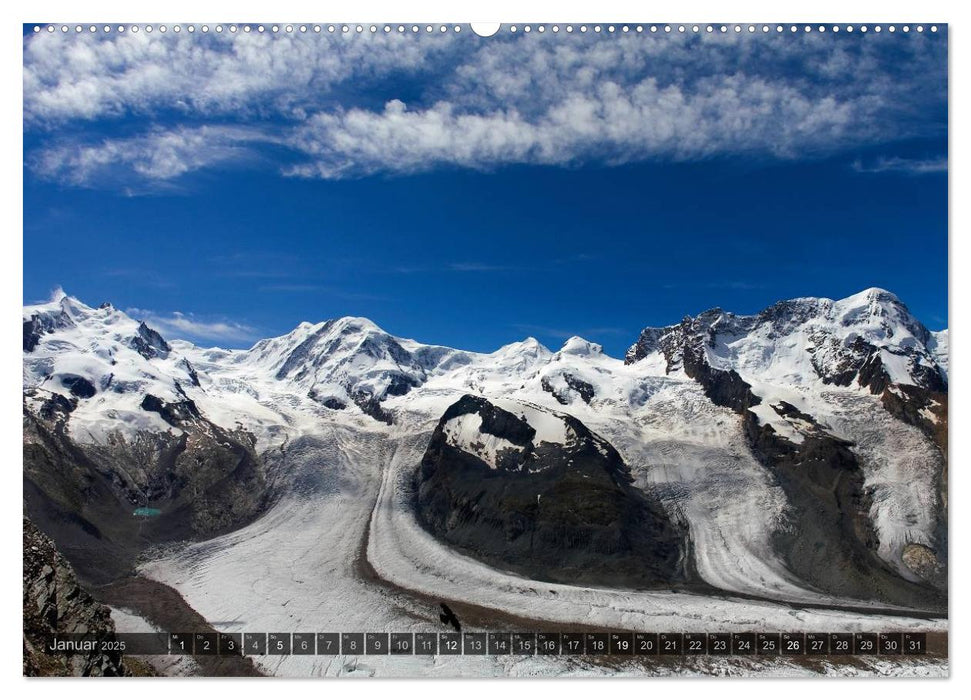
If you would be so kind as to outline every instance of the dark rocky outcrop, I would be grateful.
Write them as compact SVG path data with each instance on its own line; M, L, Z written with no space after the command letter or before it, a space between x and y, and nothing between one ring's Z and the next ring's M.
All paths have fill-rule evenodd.
M948 395L946 391L936 391L910 385L894 385L884 389L880 396L882 404L887 411L896 418L919 429L932 440L939 449L946 464L948 456Z
M669 520L658 502L632 486L629 470L615 449L572 416L561 416L572 436L566 445L534 442L535 431L526 421L480 397L465 396L449 408L441 418L414 479L416 506L421 524L440 539L481 560L543 581L652 588L690 580L689 549L685 529ZM500 452L495 469L478 456L450 444L444 427L450 419L472 413L481 417L481 433L502 438L516 447Z
M84 399L93 397L97 392L95 387L90 381L83 377L75 375L63 375L61 379L62 384L67 388L73 396Z
M878 540L869 516L872 503L864 485L864 475L851 444L829 434L803 413L799 417L812 423L816 429L807 430L802 443L796 444L780 436L769 426L760 424L755 414L747 410L743 415L743 424L754 454L769 467L786 494L789 510L787 516L789 525L775 534L774 543L792 571L805 581L831 594L923 609L940 609L946 606L946 596L933 589L905 580L877 556Z
M414 388L420 386L420 383L407 375L395 373L390 375L388 385L384 392L386 396L402 396L406 394Z
M229 431L183 412L167 411L171 419L178 414L179 431L128 436L110 434L103 444L77 444L64 427L75 400L50 398L36 415L24 405L24 460L23 489L25 513L56 540L60 548L85 582L102 583L129 573L137 554L150 544L211 537L242 526L257 516L268 502L269 488L262 460L253 452L254 437L241 431ZM149 506L162 511L157 517L136 520L131 513L138 506Z
M146 359L152 359L158 357L166 357L171 350L170 346L158 332L148 326L144 322L140 322L137 330L137 334L131 338L129 342L130 346Z
M193 386L199 387L201 386L198 374L195 369L192 365L187 359L183 358L182 363L188 374L191 382Z
M308 398L327 408L334 410L344 410L347 408L347 404L343 401L333 396L327 395L322 396L318 394L316 390L312 389L308 391Z
M924 545L916 543L910 543L903 548L902 560L907 567L922 579L941 590L947 590L947 567L941 563L941 559L936 552Z
M589 404L596 394L594 386L570 373L565 372L561 375L568 389L576 393L585 403ZM541 388L549 393L562 405L568 405L572 402L569 394L558 390L552 383L548 377L541 378Z
M715 368L707 361L705 347L713 345L720 322L727 318L732 321L738 318L714 308L694 318L686 316L679 325L660 329L650 328L644 330L635 345L629 349L625 358L625 364L632 364L657 351L661 351L666 359L668 373L682 368L686 375L699 383L713 403L740 412L760 403L760 399L752 393L751 388L735 371Z
M161 418L174 427L180 427L187 423L201 418L194 402L189 399L177 402L166 402L152 394L146 394L140 406L143 410L158 413Z
M33 351L39 343L42 336L56 329L69 327L73 325L71 318L62 310L39 314L32 314L30 318L23 322L23 351L28 353Z
M112 640L115 628L108 608L94 600L79 582L71 566L59 552L51 539L37 529L26 517L23 522L23 675L28 676L125 676L132 675L120 651L101 651L101 643ZM55 635L84 635L84 639L95 642L95 651L70 653L51 652L47 646Z
M550 381L548 377L543 377L541 380L541 388L552 395L559 404L564 405L568 405L570 402L569 398L559 391L556 388Z
M886 368L879 348L858 337L848 346L842 346L830 356L837 358L835 367L827 368L819 365L814 355L814 366L825 383L848 386L855 380L859 386L869 389L872 394L881 394L894 382ZM947 381L938 369L921 363L911 356L900 355L908 365L914 387L937 393L947 393ZM833 338L827 342L833 343Z
M75 409L78 403L77 399L73 398L69 398L57 393L52 393L49 397L44 400L39 410L39 416L46 421L55 422L66 419L67 415Z
M754 456L769 468L786 494L788 526L774 534L775 546L794 573L819 589L836 595L925 609L946 609L946 594L939 589L907 581L876 555L878 543L869 515L871 500L865 488L863 472L851 444L831 435L810 416L783 401L771 407L782 416L797 418L806 424L804 440L798 444L778 435L770 425L763 425L750 409L762 402L735 370L715 368L709 363L707 348L715 348L719 332L739 337L761 324L770 323L770 333L783 334L817 315L824 300L797 300L774 305L757 316L739 317L714 309L665 329L645 329L625 359L629 365L659 350L665 356L668 372L679 369L699 383L712 403L731 409L739 415ZM883 393L883 403L892 414L932 432L941 428L920 413L921 402L900 399L913 391L896 392L881 361L879 349L859 339L847 346L813 356L814 365L825 383L847 385L854 381L876 393ZM926 379L930 386L940 386L940 373L929 369ZM816 350L832 339L817 338ZM817 357L827 357L828 364L816 366ZM928 334L915 326L913 332ZM927 556L911 557L925 562Z
M378 421L391 425L393 422L393 418L392 414L382 407L379 399L369 392L363 390L352 393L350 398L365 414Z
M595 389L593 385L569 373L563 373L564 380L571 389L576 392L585 403L590 404L591 400L595 397L596 393Z
M23 322L23 352L32 352L36 347L39 342L42 331L37 321L37 317L35 316L30 319Z

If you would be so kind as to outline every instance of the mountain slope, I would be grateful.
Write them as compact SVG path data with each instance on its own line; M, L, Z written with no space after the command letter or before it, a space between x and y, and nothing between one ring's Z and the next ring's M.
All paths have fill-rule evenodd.
M515 402L465 395L446 410L433 434L415 478L417 516L430 531L461 550L534 579L580 584L651 587L689 580L687 533L668 519L659 503L631 485L630 470L612 445L575 418Z
M50 539L37 529L26 517L23 521L23 648L24 652L23 669L24 676L130 676L132 673L121 653L113 650L101 651L101 644L112 640L115 629L108 608L97 602L80 586L72 569ZM65 635L83 635L97 647L95 651L67 655L50 653L47 648L53 638Z
M209 537L240 526L255 516L266 503L267 486L261 458L255 453L255 437L236 424L224 428L202 414L193 399L206 399L192 364L153 330L107 304L94 309L60 293L48 303L24 308L24 496L26 511L39 527L51 535L82 577L101 584L130 571L139 552L153 543ZM137 508L150 508L151 516L133 516Z
M926 594L909 582L924 581L939 586L946 561L946 365L939 364L941 335L931 334L892 293L871 288L841 301L809 298L780 302L753 316L737 316L715 308L668 328L646 328L625 359L630 364L663 362L666 372L682 372L699 382L711 400L741 415L752 452L770 469L787 494L789 526L776 534L777 549L784 553L789 569L818 587L857 598L876 588L887 598L908 605ZM878 395L885 410L905 423L915 426L938 445L921 447L917 454L887 449L888 443L900 444L904 427L891 421L881 446L870 436L871 451L860 451L857 442L866 425L863 415L874 415L864 395ZM909 562L916 546L929 563L916 570ZM854 421L845 414L849 405L860 413ZM906 442L922 445L922 438L910 433Z
M823 602L844 598L915 607L942 607L946 588L946 478L947 332L930 333L888 291L869 290L843 300L804 298L779 303L752 317L712 310L665 328L644 330L624 360L608 357L597 344L573 337L554 353L532 338L489 353L468 352L391 336L366 319L344 318L299 327L246 350L203 349L162 336L109 306L94 309L64 295L24 309L25 499L43 529L51 528L68 557L84 561L96 549L110 559L113 545L129 553L130 507L158 507L160 516L134 528L149 542L173 536L203 539L267 516L291 494L317 493L322 484L349 484L330 472L336 456L317 447L340 434L341 466L363 483L385 482L407 517L473 557L541 579L573 577L592 563L543 561L527 571L525 539L507 536L509 526L562 544L578 537L606 560L617 554L653 561L641 583L684 581L693 574L715 588L778 600ZM485 432L472 416L487 404L520 420L536 433L560 435L569 424L590 437L528 445L513 434ZM573 507L564 486L582 503L582 482L599 480L607 519L599 535L568 524ZM392 468L367 455L398 454L401 441L409 442L408 459ZM462 509L485 484L487 516ZM631 567L620 577L603 570L589 580L621 585ZM568 465L576 446L584 444L585 466ZM479 407L453 415L463 400ZM370 538L384 537L377 518ZM512 526L514 510L526 516Z

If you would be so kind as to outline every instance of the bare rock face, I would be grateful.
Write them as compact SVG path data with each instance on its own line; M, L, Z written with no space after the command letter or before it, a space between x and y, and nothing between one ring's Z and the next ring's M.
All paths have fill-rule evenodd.
M816 378L824 384L848 386L854 383L879 395L891 382L901 383L901 377L893 378L887 366L888 360L898 366L897 374L906 373L906 383L933 392L947 392L946 367L941 367L938 345L941 341L918 321L898 298L885 290L871 289L840 301L818 298L804 298L781 301L754 315L739 315L716 308L683 319L680 324L659 328L645 328L626 354L625 361L632 364L656 352L663 353L669 372L682 368L692 377L691 367L702 354L719 355L723 363L736 360L724 347L746 337L756 339L763 348L781 349L786 339L797 339Z
M764 358L787 352L787 347L803 347L804 356L790 356L791 368L812 367L802 381L824 385L857 386L881 397L882 406L896 418L920 429L936 443L945 457L940 499L946 508L947 370L938 363L932 334L915 319L895 296L882 290L869 290L842 302L810 298L780 302L753 316L738 316L716 308L685 319L676 326L645 329L625 356L629 365L659 352L668 372L681 371L699 384L712 403L734 410L740 417L753 455L771 471L788 499L787 527L774 534L774 545L793 572L816 588L836 595L925 609L946 609L946 566L928 549L911 549L909 567L922 581L905 580L877 557L878 539L870 518L871 496L865 487L863 470L852 444L831 434L811 416L782 401L771 407L778 415L798 418L805 429L804 441L796 444L760 421L751 409L763 401L734 368L743 365L750 376L759 377L758 353L743 354L745 342L761 349ZM804 337L808 342L792 343L783 340ZM887 365L896 364L896 377Z
M688 582L690 578L687 534L680 526L670 521L657 501L631 486L630 470L615 449L572 416L544 413L541 422L561 421L563 442L545 441L528 420L481 397L467 395L451 406L441 418L417 474L415 486L419 518L426 529L462 551L485 562L541 580L570 583L648 588Z
M67 314L60 310L54 313L46 314L34 314L29 318L23 321L23 351L29 353L35 349L42 336L57 329L72 326L73 322Z
M27 515L52 536L86 582L105 583L129 571L138 553L151 544L210 537L235 529L257 517L268 500L268 486L262 459L254 452L254 437L244 431L224 429L201 417L191 401L167 402L147 394L142 409L158 413L175 431L139 434L132 436L112 435L102 444L81 444L72 439L65 424L75 405L66 398L46 403L35 413L24 407L24 502ZM157 517L134 518L133 511L142 506L159 510Z
M912 543L905 546L902 556L904 562L912 571L923 579L941 588L946 587L946 572L946 568L931 549L921 544Z
M94 652L68 654L50 654L44 649L53 635L84 634L96 642L110 639L115 630L108 608L94 600L80 585L71 566L58 551L51 540L37 529L31 521L23 519L23 648L24 652L23 673L27 676L126 676L131 674L120 652Z
M130 346L147 359L159 357L166 357L171 350L170 346L158 332L141 322L138 327L137 333L130 341Z

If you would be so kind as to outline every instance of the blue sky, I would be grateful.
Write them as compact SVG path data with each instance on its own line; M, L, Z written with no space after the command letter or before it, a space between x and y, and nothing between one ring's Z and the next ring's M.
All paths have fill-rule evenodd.
M362 314L398 336L484 351L531 334L553 348L575 333L603 343L610 354L621 355L643 326L669 324L713 306L748 314L782 298L807 295L841 297L874 285L893 290L932 330L947 326L947 176L946 33L673 35L517 33L484 40L469 33L318 35L92 33L25 34L24 300L44 299L56 285L92 305L108 300L159 327L165 335L225 346L248 346L255 338L284 333L301 321Z

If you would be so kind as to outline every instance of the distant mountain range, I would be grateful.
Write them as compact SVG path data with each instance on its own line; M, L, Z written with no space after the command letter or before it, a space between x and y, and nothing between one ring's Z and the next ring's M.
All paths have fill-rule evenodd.
M725 592L774 600L833 603L847 600L942 612L947 602L947 429L948 331L929 332L890 291L869 289L843 300L803 298L780 302L751 317L713 309L664 328L644 328L623 359L608 357L597 344L574 336L554 353L530 337L486 355L393 337L367 319L347 317L299 327L244 350L207 349L170 339L108 304L92 308L65 294L23 309L24 495L27 515L55 541L85 581L106 582L130 572L140 554L157 543L212 538L261 519L287 492L318 487L294 476L287 450L304 438L341 433L341 460L411 439L419 455L394 482L416 523L454 552L532 580L607 587ZM160 510L154 519L130 517L142 505ZM321 451L316 480L336 458Z

